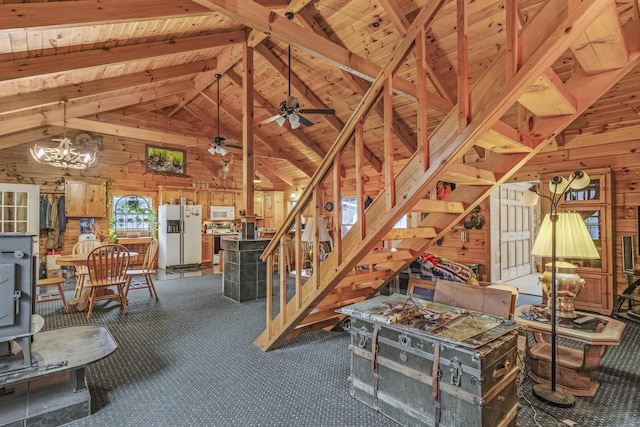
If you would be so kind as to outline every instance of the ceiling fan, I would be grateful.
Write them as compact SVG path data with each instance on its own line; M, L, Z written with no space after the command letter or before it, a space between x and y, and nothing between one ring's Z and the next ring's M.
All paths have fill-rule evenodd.
M327 108L317 109L299 109L298 98L291 96L291 47L288 45L288 95L286 99L280 103L280 105L277 110L278 114L262 121L260 124L266 124L275 121L282 127L288 117L292 129L297 129L302 123L306 126L312 126L314 123L307 119L301 114L335 114L335 110Z
M222 156L226 155L228 151L225 147L235 148L242 149L242 147L237 145L232 144L238 141L234 139L226 139L220 136L213 136L210 140L212 146L207 150L213 155L218 154ZM220 126L220 78L223 76L220 74L216 74L215 76L217 80L217 132L219 132ZM188 146L191 147L200 146L205 144L200 144Z

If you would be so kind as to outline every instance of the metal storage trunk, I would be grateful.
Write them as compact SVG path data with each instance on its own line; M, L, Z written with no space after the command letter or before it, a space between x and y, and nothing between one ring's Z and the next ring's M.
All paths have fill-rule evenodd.
M377 300L382 306L390 306L402 296L395 295L387 297L379 297L344 308L340 311L351 316L351 362L350 389L353 397L403 425L484 427L515 426L518 409L517 384L519 369L516 362L517 333L512 326L502 324L480 335L482 339L463 342L442 338L403 323L403 320L385 319L366 312L371 306L371 301ZM437 382L433 382L434 360L437 364ZM477 346L468 346L469 342L482 343Z

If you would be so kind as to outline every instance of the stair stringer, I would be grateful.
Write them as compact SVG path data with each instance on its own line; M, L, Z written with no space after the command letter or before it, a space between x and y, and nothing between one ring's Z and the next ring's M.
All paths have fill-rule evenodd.
M519 97L555 60L547 53L564 51L576 36L570 33L577 31L581 34L593 20L600 5L592 3L580 5L557 31L550 31L551 36L538 46L538 50L529 54L522 67L512 78L500 84L500 89L490 97L486 96L471 99L482 98L482 108L475 108L473 118L465 128L458 132L456 107L429 138L429 167L425 168L422 163L424 157L419 149L403 169L395 177L395 205L389 207L388 186L365 212L365 231L360 231L360 224L356 224L343 239L344 247L341 254L332 253L302 288L302 299L293 298L271 323L273 330L268 327L254 343L267 350L281 343L296 327L341 281L391 229L401 216L408 212L452 168L461 161L463 155L496 124L506 110L516 103ZM576 97L577 107L575 113L542 119L531 117L526 149L521 153L497 154L489 156L482 165L486 170L494 172L495 182L489 185L486 179L479 185L471 185L467 182L457 188L446 200L463 201L468 208L461 214L432 213L421 224L433 226L437 235L431 239L404 239L398 247L409 250L414 256L425 250L446 233L476 205L503 183L530 159L541 151L549 139L553 138L627 73L640 62L639 44L636 36L631 44L628 66L590 76L579 72L565 83ZM383 266L397 273L412 261L405 259L389 259ZM534 37L537 27L526 27L523 31L523 38L528 35ZM319 168L317 175L326 175L330 163L325 163L325 168ZM493 63L499 72L504 66L504 60ZM485 81L473 87L488 87ZM579 89L590 86L589 92ZM637 29L637 22L633 22L633 28ZM314 175L312 183L318 185Z

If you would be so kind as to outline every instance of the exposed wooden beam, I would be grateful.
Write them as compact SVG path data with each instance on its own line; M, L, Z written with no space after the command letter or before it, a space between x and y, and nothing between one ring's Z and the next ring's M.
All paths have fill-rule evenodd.
M299 95L310 101L315 108L328 108L295 74L288 69L288 65L285 64L278 58L263 44L256 46L256 49L267 62L272 65L273 69L280 74L283 78L288 79L288 72L290 72L291 79L290 83L295 88ZM377 172L381 172L382 168L382 163L373 152L364 146L364 155L371 165ZM339 132L345 124L334 115L323 115L323 117L333 128Z
M112 66L145 59L149 59L189 52L214 49L218 47L232 44L241 43L245 40L245 33L241 31L230 32L159 42L146 43L141 45L120 46L111 48L68 53L62 55L38 57L0 62L0 82L24 80L33 78L37 76L48 76L65 72L96 67Z
M408 132L409 126L402 120L395 113L392 125L394 133L411 154L416 150L416 144L415 139ZM312 4L299 12L297 16L304 25L320 35L328 38L328 36L325 31L315 20L312 15L312 11L316 10ZM342 74L353 83L355 89L363 96L369 88L369 83L362 79L341 69ZM381 104L377 103L373 109L380 118L384 118L384 110ZM337 44L344 47L341 41L332 40Z
M258 137L263 142L270 147L282 157L289 161L292 165L296 167L310 178L315 171L315 168L308 167L302 164L286 152L281 149L271 136L267 135L261 131L260 127L256 126L254 129L254 135ZM240 87L242 87L242 77L233 70L228 70L226 76L235 84ZM263 102L266 102L257 91L254 91L254 101L259 105L263 105ZM235 120L240 121L233 112L229 111L228 113L231 118ZM319 148L315 142L311 143ZM220 107L224 110L224 105Z
M168 115L169 118L190 102L200 93L216 81L216 74L224 74L229 69L230 69L242 59L242 52L240 46L229 46L221 49L216 55L218 62L216 65L215 73L208 75L200 75L196 77L195 84L195 89L184 95L182 100L178 104Z
M253 49L246 44L243 44L242 81L242 126L243 138L242 142L243 150L243 186L244 206L246 210L246 222L255 224L254 197L254 189L255 185L253 182L255 174L253 127L254 113L254 102L253 98L254 90L254 66Z
M359 56L317 34L275 14L251 0L246 0L242 2L232 2L224 0L191 0L201 5L221 13L253 29L264 33L326 62L336 67L350 72L372 82L380 72L382 68L365 58ZM403 78L395 76L394 81L394 91L414 99L416 98L416 89L414 84ZM452 106L449 102L438 96L434 96L430 98L431 106L442 111L449 111Z
M393 0L380 0L381 5L400 34L405 35L410 23L406 16L404 16L397 2ZM437 92L441 96L453 105L455 102L455 97L446 84L444 78L436 68L431 63L428 57L425 54L425 60L428 65L425 70Z
M44 27L50 29L61 27L78 27L91 25L110 24L121 22L132 22L144 20L178 18L197 15L198 16L215 14L210 9L194 5L188 2L181 3L170 0L101 0L99 1L45 2L0 5L0 35L7 30Z
M468 48L467 21L466 0L457 0L457 20L456 24L457 32L457 76L458 124L458 129L461 131L466 128L471 118L471 103L469 87L469 67Z
M266 33L258 31L252 30L247 40L248 46L255 47L262 43L268 36ZM298 13L306 7L313 0L292 0L288 6L286 7L286 11L294 13L294 15ZM264 3L263 6L268 7L264 5Z
M85 116L118 109L137 104L150 101L182 92L192 87L192 82L183 82L179 81L163 85L159 87L152 86L141 91L137 92L127 93L122 95L102 98L84 103L71 103L67 104L67 117L71 118ZM40 108L35 110L29 114L10 118L0 121L0 135L5 135L10 133L55 123L62 122L63 118L63 108L59 106L49 106L44 108Z
M314 152L320 157L317 159L312 159L314 162L322 159L327 154L316 142L312 140L303 133L297 129L294 130L291 130L291 134L294 136L308 148ZM256 91L254 94L254 100L257 105L266 106L272 108L274 113L278 108L272 104ZM234 70L229 70L226 75L238 86L242 88L242 82L241 77ZM256 126L257 130L260 126Z
M255 161L256 165L256 170L262 174L268 177L273 182L272 176L276 177L285 184L291 188L294 184L292 177L279 172L279 169L271 164L265 161L260 157L256 155Z
M207 137L186 135L142 129L122 125L105 123L97 121L78 118L73 118L66 121L69 128L129 138L166 144L176 146L183 146L201 144L206 144L209 142Z
M0 150L32 142L54 137L62 134L64 128L56 126L44 126L46 127L35 128L10 134L8 135L0 136Z
M201 61L169 67L141 72L93 81L58 87L40 91L5 97L0 97L0 116L28 109L57 104L64 96L70 101L78 101L90 97L101 95L106 96L120 90L137 88L142 85L180 78L187 78L193 75L216 68L216 60Z

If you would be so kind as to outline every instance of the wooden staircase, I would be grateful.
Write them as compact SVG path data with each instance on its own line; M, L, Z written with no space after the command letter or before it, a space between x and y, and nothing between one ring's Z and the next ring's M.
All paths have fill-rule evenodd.
M615 1L584 1L571 7L566 0L549 0L525 26L517 20L516 2L506 2L507 29L510 51L503 54L471 88L466 85L466 43L459 43L458 103L428 136L426 117L418 113L418 149L400 171L394 171L391 112L394 73L412 50L415 57L417 81L417 112L427 112L425 32L443 4L443 0L428 3L406 30L405 37L357 107L313 177L301 199L263 254L267 267L266 328L254 343L266 351L285 340L310 330L334 328L345 316L334 310L369 297L439 239L533 156L640 61L640 27L636 19L620 27ZM305 281L297 274L294 289L287 289L285 265L280 262L277 301L273 297L274 275L273 262L275 253L283 260L287 233L294 231L295 270L302 271L301 217L304 209L311 209L317 225L321 216L321 193L323 188L333 188L334 229L341 230L341 185L344 151L347 144L355 142L356 198L364 200L364 130L367 116L378 99L384 104L384 172L386 187L366 209L361 202L358 207L358 221L345 236L335 233L332 253L322 264L314 258L313 274ZM550 67L568 48L572 50L580 67L563 83ZM401 217L410 212L426 213L417 228L393 229ZM435 199L435 188L439 181L456 183L455 190L444 200ZM517 128L504 122L503 117L514 108L518 111ZM397 241L393 249L376 249L384 239ZM470 164L463 161L465 154L475 152L480 159ZM319 253L318 230L316 225L313 253ZM608 58L603 65L602 54Z

